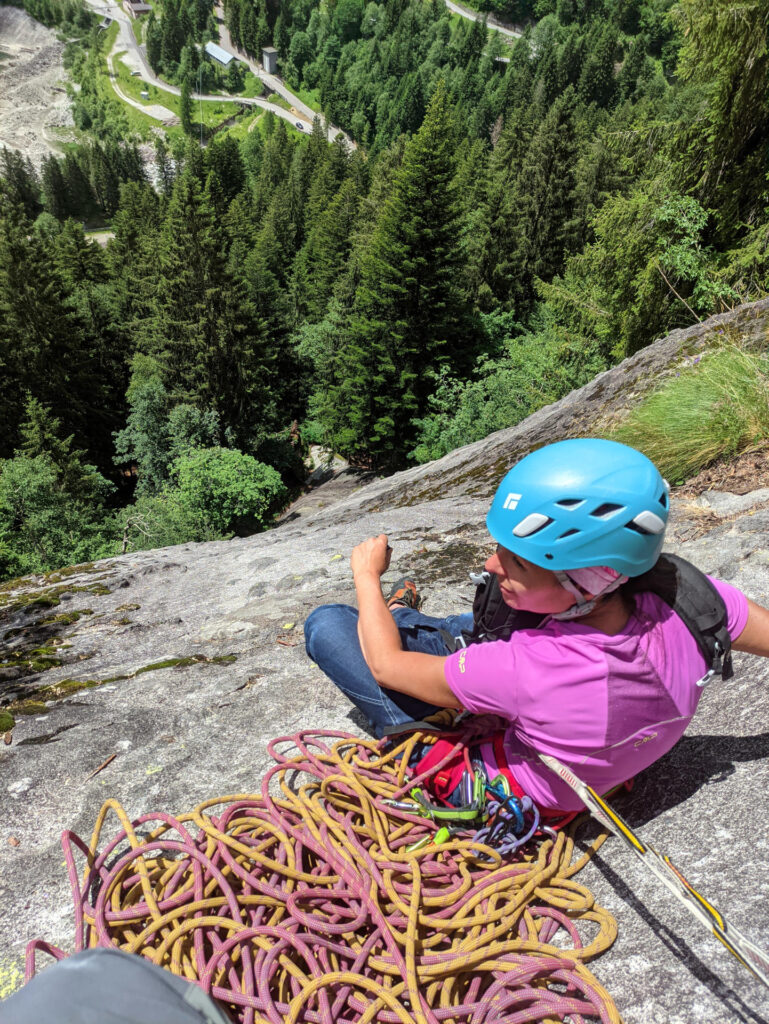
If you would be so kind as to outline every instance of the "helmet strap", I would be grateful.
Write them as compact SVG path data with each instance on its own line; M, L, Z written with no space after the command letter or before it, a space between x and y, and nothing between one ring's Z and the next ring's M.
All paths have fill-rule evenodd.
M549 619L560 621L567 621L582 617L593 611L601 599L614 591L627 580L627 576L620 576L606 584L604 588L595 595L589 595L573 580L563 571L555 571L555 575L564 589L576 598L576 603L562 612L550 614Z

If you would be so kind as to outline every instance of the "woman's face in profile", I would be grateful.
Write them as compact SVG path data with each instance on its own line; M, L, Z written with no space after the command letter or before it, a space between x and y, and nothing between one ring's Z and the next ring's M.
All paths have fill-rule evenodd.
M496 551L485 563L486 570L497 576L503 600L511 608L547 614L553 614L564 611L574 604L574 596L562 587L555 573L540 567L516 555L502 545L498 545Z

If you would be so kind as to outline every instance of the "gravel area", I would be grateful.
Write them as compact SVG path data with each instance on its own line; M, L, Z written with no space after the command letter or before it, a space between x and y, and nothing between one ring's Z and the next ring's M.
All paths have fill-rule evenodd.
M71 127L73 123L69 101L64 86L66 74L62 62L63 44L57 38L55 32L45 28L20 9L13 7L0 7L0 145L19 150L38 167L47 153L60 151L56 144L55 129Z

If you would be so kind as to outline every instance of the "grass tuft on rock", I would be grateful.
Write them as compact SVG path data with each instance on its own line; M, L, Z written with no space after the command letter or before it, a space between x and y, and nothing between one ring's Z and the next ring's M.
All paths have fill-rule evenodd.
M735 345L726 345L700 357L690 358L673 377L630 413L622 424L612 432L611 437L641 450L657 465L661 473L674 484L681 483L720 458L731 458L769 442L769 359L767 355L747 351Z

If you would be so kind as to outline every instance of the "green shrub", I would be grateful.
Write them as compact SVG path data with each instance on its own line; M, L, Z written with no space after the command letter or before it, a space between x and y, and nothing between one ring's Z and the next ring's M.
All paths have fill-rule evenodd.
M769 438L769 360L766 355L748 352L734 345L726 345L705 355L689 359L679 372L632 412L612 436L644 452L673 483L683 481L719 458L736 456Z
M494 431L515 425L533 412L585 384L606 367L605 362L584 339L573 340L549 326L541 331L506 341L506 356L495 360L480 359L473 381L462 382L445 375L438 377L430 415L416 422L420 430L419 443L410 455L421 463L441 457L454 449L485 437Z
M84 467L91 473L89 481L92 486L96 479L101 485L101 492L93 485L83 501L65 489L60 471L48 454L41 454L34 457L18 454L13 458L0 462L0 579L12 578L35 572L45 572L65 565L94 560L111 554L101 502L112 488L91 466Z
M175 490L167 490L159 494L139 496L134 504L119 511L115 517L114 535L116 544L113 554L160 548L195 541L220 540L220 534L212 529L207 535L180 501Z
M236 450L221 448L207 448L192 451L176 460L172 472L177 484L174 490L180 506L203 533L214 530L223 536L235 530L246 530L252 532L265 526L286 499L287 492L277 471Z
M135 463L138 477L137 497L159 494L168 481L171 467L175 460L191 450L215 445L220 434L219 419L215 411L184 403L173 406L161 378L161 368L154 358L137 353L133 358L131 379L126 395L129 406L126 428L114 434L115 446L115 462L119 465Z
M267 526L286 500L287 492L277 471L236 450L220 448L204 448L190 451L176 460L171 469L172 480L157 495L141 494L133 505L119 512L115 518L114 536L117 543L115 553L150 549L186 543L225 539L233 533L252 533Z

